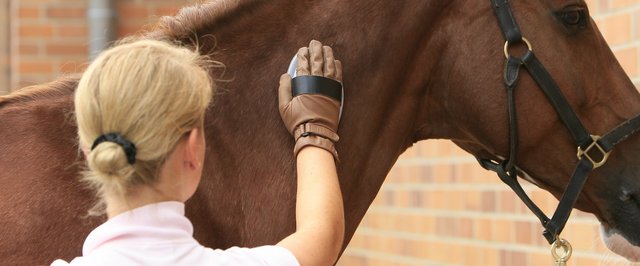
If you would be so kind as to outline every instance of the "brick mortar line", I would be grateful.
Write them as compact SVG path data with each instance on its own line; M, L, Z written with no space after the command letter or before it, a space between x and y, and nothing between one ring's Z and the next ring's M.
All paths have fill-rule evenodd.
M640 36L637 36L638 32L638 23L640 23L640 9L638 9L635 14L631 16L631 37L632 39L636 39L640 38Z
M69 19L59 19L39 18L35 19L29 18L31 19L19 19L12 23L18 24L20 26L72 26L76 26L80 23L86 23L88 19L81 19L77 18Z
M591 14L591 16L596 23L596 25L599 21L599 20L608 18L614 16L624 14L628 14L632 15L636 11L640 11L640 4L635 4L637 5L629 6L624 8L620 8L615 10L609 10L602 12L597 13L599 14Z
M549 247L541 247L537 245L525 245L517 243L496 243L496 241L487 241L463 238L451 237L421 235L412 233L398 232L390 230L370 229L365 228L357 231L359 235L375 237L385 237L424 242L443 242L448 244L457 245L477 246L492 249L499 251L505 250L514 251L518 251L528 253L532 252L543 253L549 253ZM605 253L593 251L589 251L573 250L573 256L579 256L584 258L603 259L603 256L611 257L614 254L616 259L625 259L620 256L608 250Z
M85 54L70 54L72 53L66 54L49 54L45 52L43 55L35 54L25 54L21 55L21 63L39 62L46 63L50 63L54 64L58 62L58 61L62 61L75 62L76 60L80 60L84 62L87 60ZM47 58L43 58L44 55Z
M511 191L507 185L500 183L491 184L487 183L479 183L475 184L466 182L455 183L457 182L447 183L419 182L410 183L412 182L400 182L388 181L381 186L381 191L396 190L402 190L413 191L417 190L424 191L451 190L487 190L487 192L500 192ZM540 191L548 192L538 188L533 185L534 184L522 182L523 189L528 193ZM495 181L499 182L500 181L497 176Z
M640 46L640 39L638 40L634 40L620 44L616 45L611 45L609 46L614 53L620 50L632 48L639 48Z
M407 158L399 159L394 166L418 165L434 165L448 163L454 164L461 163L477 163L477 160L472 156L465 156L443 157L429 157L425 158L420 155L415 155L421 157L415 158Z
M367 213L383 214L394 214L409 215L431 217L465 218L497 219L524 222L532 222L537 223L539 221L535 215L531 213L523 213L493 212L489 212L469 210L454 211L443 209L428 209L412 207L403 208L372 205L368 210ZM578 223L585 225L598 225L596 217L592 215L586 216L577 216L571 215L567 223L567 226Z
M20 40L19 33L20 17L18 14L20 4L13 4L13 3L9 5L9 48L10 60L9 64L10 70L9 77L9 91L13 91L20 87L19 83L21 74L18 70L21 56L19 52L19 38Z
M442 264L438 264L441 262L436 262L428 260L420 259L410 256L399 255L391 253L383 252L378 252L369 250L362 248L347 248L342 256L347 255L358 257L362 257L368 259L376 259L385 261L390 262L396 262L414 265L425 266L442 266Z

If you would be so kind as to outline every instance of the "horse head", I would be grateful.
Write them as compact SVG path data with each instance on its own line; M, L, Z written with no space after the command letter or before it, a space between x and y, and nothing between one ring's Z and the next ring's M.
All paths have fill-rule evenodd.
M590 16L585 1L511 1L512 19L500 24L499 16L504 15L507 1L488 1L456 1L449 6L457 11L441 21L439 34L443 36L436 70L431 72L427 95L438 95L437 111L433 112L433 100L426 100L422 111L426 119L419 133L419 139L432 138L448 138L478 158L490 159L484 161L485 166L499 171L507 165L513 166L513 172L562 199L564 195L578 192L568 192L582 185L569 185L574 172L584 171L575 164L594 165L603 160L603 165L589 173L585 184L575 203L576 208L594 214L602 224L603 237L609 248L631 260L640 260L640 173L638 168L640 137L632 134L636 129L624 129L608 134L621 124L635 124L633 118L640 113L640 95L615 58ZM518 24L524 40L514 43L504 44L510 33L505 24ZM623 144L599 149L608 145L606 140L593 140L589 135L611 137L623 131L625 136L614 137ZM557 97L543 88L548 81L541 72L548 72L561 93ZM446 133L432 129L431 121L446 121ZM512 89L514 108L510 119L508 93ZM577 150L586 150L590 157L576 156ZM510 67L505 62L505 55L515 58ZM514 85L509 90L505 84L505 74ZM536 55L535 64L531 59L531 53ZM435 58L424 58L425 63ZM551 241L558 236L547 236ZM553 216L568 216L568 213ZM543 223L550 222L541 217Z

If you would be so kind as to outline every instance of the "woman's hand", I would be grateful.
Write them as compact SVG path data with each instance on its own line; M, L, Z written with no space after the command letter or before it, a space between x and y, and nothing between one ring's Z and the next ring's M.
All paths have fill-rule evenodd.
M297 54L297 64L296 69L299 79L295 84L302 88L293 88L301 93L293 98L292 91L292 80L288 74L283 74L280 79L279 96L279 110L284 123L288 131L293 135L296 142L295 154L306 146L316 146L331 152L337 160L337 154L334 145L339 139L337 133L341 104L341 94L342 66L340 61L335 59L331 48L323 45L316 40L310 42L309 47L300 48ZM304 78L309 75L324 78Z

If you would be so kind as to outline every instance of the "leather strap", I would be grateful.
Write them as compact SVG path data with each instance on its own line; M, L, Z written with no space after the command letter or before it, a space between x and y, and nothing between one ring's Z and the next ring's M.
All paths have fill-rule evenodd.
M519 79L519 74L522 64L522 60L519 59L515 57L510 56L507 60L506 65L505 63L504 77L504 81L507 87L513 87L517 86L517 82Z
M555 242L556 237L561 233L568 219L580 193L588 177L588 174L593 170L593 166L587 159L583 158L578 163L572 175L568 185L565 189L557 207L551 219L548 223L543 225L546 229L543 234L550 244Z
M323 126L310 123L305 123L298 126L294 131L293 137L297 141L300 137L304 137L310 135L317 135L329 139L335 143L339 141L339 137L334 131Z
M303 76L299 76L292 79L292 98L302 94L320 94L325 96L330 97L340 102L342 101L342 84L335 80L329 78L318 76L305 75Z
M561 119L571 134L576 144L584 148L591 142L590 135L582 124L559 88L553 79L532 51L527 51L522 59L524 65L535 81L543 91Z
M606 151L610 151L617 144L624 140L631 135L639 131L640 129L640 115L638 115L624 122L609 132L598 141L601 147Z
M567 222L574 205L587 179L589 171L592 171L592 165L586 158L579 161L564 192L554 213L552 218L547 217L544 213L530 198L523 189L518 181L515 171L506 172L504 164L497 164L489 160L479 159L479 163L484 168L496 172L502 181L510 187L523 202L538 218L545 229L543 235L549 243L555 242L556 238L562 231Z
M478 159L478 161L482 167L488 170L496 172L500 179L512 189L516 194L531 211L538 217L540 221L543 225L547 223L549 219L544 213L528 196L519 183L515 171L510 172L512 173L507 173L503 164L494 163L490 160L482 159Z
M498 19L499 24L501 28L505 38L508 42L513 43L518 42L522 40L522 35L511 9L508 0L491 0L493 9Z
M509 156L503 165L503 169L507 169L508 172L515 167L516 157L518 145L518 134L515 99L515 91L519 78L519 74L522 64L520 59L510 56L505 64L504 81L507 88L507 101L509 133Z

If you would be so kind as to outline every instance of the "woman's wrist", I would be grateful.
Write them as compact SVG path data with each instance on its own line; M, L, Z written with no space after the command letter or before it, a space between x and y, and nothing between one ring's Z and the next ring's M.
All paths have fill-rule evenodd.
M321 148L317 146L307 145L308 146L301 147L299 151L296 153L297 157L300 157L301 153L307 153L322 154L326 154L332 156L334 155L329 151L327 149Z

